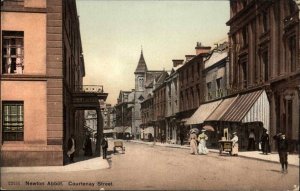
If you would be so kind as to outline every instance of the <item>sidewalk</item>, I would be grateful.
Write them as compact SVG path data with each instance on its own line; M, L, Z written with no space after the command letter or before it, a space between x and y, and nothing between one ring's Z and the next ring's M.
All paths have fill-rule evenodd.
M28 167L1 167L1 173L29 173L27 172L34 173L39 173L58 172L67 172L82 171L97 170L110 168L107 160L106 159L102 159L102 157L96 157L91 159L83 160L62 166L48 166Z
M279 158L278 153L273 153L266 155L264 155L260 152L262 151L241 151L238 156L241 157L251 159L258 160L275 163L279 163ZM173 148L186 149L190 149L190 146L186 145L180 146L182 145L163 143L165 144L163 144L159 142L146 142L138 140L129 140L132 142L137 143L150 145L155 146L159 146ZM299 167L299 155L295 154L290 154L289 156L288 154L288 159L289 165L295 166ZM215 153L219 153L219 150L217 149L209 149L210 152Z

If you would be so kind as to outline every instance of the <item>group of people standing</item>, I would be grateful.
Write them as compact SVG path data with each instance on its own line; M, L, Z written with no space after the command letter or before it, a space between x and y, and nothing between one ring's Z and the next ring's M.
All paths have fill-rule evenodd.
M70 163L73 163L74 161L74 157L76 149L76 141L74 135L75 134L71 134L70 139L69 137L67 148L68 148L67 155ZM90 135L88 134L85 139L84 144L82 148L84 151L84 156L93 156L92 145L92 141ZM104 136L101 142L101 144L103 155L103 159L106 159L107 155L108 142L106 137Z
M201 134L199 134L198 139L196 133L191 133L190 137L191 141L190 139L191 154L204 154L204 155L208 153L208 150L206 146L206 141L208 140L208 136L205 134L205 130L203 129Z

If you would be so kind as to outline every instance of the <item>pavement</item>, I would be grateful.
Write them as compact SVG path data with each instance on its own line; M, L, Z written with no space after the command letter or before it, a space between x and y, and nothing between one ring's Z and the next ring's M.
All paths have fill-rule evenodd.
M85 159L83 156L79 156L81 157L74 157L75 162L62 166L44 166L24 167L1 167L1 173L25 173L30 172L34 173L53 172L68 172L87 171L105 169L109 168L109 164L107 160L102 158L103 157L97 157Z
M270 153L267 155L262 154L262 152L260 151L240 151L238 155L238 157L246 158L251 159L269 162L275 163L279 163L279 158L278 153ZM188 145L184 145L182 146L177 144L173 144L156 142L146 142L138 140L130 140L130 142L144 144L154 146L159 146L173 148L186 149L190 149L190 146ZM299 162L300 156L297 154L289 154L288 157L288 161L289 165L295 166L299 167ZM219 153L219 150L217 149L209 149L210 152L215 153ZM224 154L226 153L225 151Z
M26 167L1 167L1 173L20 173L33 172L37 173L48 172L66 172L85 171L98 170L102 169L106 169L110 167L108 162L106 159L102 159L102 157L95 157L86 159L82 156L77 157L77 162L69 164L62 166L48 166ZM272 153L267 155L263 155L260 151L241 151L238 156L251 159L275 163L279 163L279 157L277 153ZM177 144L172 144L155 142L146 142L138 140L130 140L130 142L149 145L152 146L158 146L171 148L184 149L191 149L187 144L182 146ZM288 157L289 165L291 165L299 167L299 155L295 154L290 154ZM219 150L215 149L209 149L210 152L215 153L219 153Z

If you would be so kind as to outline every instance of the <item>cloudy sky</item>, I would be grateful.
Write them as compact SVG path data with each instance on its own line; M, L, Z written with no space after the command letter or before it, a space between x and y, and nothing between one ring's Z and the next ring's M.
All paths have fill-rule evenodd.
M170 70L172 67L172 59L184 59L185 55L195 54L195 47L197 42L201 42L204 45L214 46L215 42L221 42L227 39L228 28L225 23L229 20L229 1L215 1L211 0L203 1L116 1L84 0L77 0L77 6L80 22L81 36L82 40L86 71L86 75L84 79L84 84L89 85L103 85L105 92L109 93L107 103L115 104L120 90L130 90L134 88L134 74L140 55L142 45L145 60L149 70Z

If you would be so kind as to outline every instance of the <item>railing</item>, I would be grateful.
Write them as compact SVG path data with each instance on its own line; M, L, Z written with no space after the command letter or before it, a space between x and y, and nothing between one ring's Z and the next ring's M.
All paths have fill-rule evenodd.
M78 85L76 86L75 87L75 92L76 92L85 93L83 92L92 93L102 93L104 92L103 87L102 85Z

